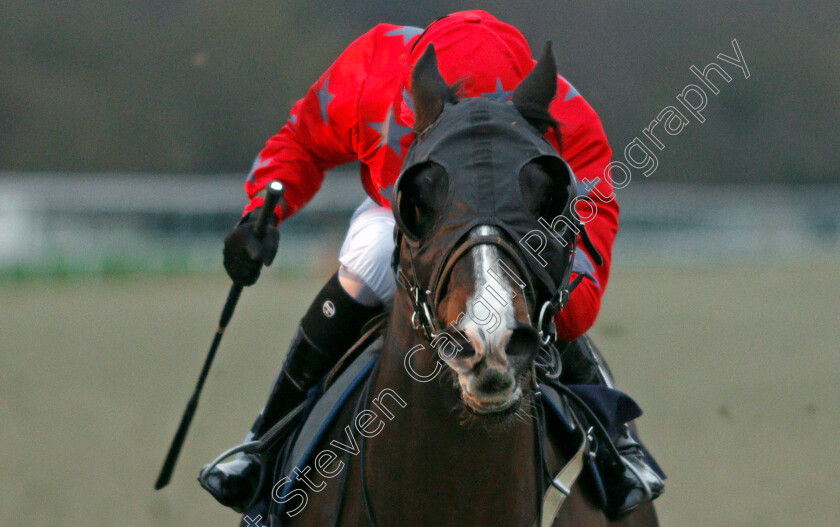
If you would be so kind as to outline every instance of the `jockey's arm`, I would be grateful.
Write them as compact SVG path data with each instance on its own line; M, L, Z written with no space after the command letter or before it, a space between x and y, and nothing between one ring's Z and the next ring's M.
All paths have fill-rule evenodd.
M596 261L583 245L579 236L575 258L572 279L583 273L584 278L571 295L566 307L556 316L555 321L559 339L567 341L575 340L589 330L596 320L600 308L601 298L606 288L609 276L613 243L618 229L619 208L613 192L612 183L604 173L610 162L612 154L599 118L592 108L578 95L567 101L563 98L571 88L564 79L559 78L558 97L551 109L553 115L561 122L561 155L570 165L578 181L581 194L586 194L593 200L594 206L580 201L576 207L579 215L585 223L585 229L602 260L602 265L596 265Z
M365 81L374 50L374 31L370 31L351 44L311 87L304 98L298 101L291 110L289 119L278 133L269 139L257 158L245 184L245 189L250 199L244 214L262 205L265 185L276 179L284 183L286 207L277 214L283 219L288 218L311 200L320 188L327 170L341 164L357 160L355 125L359 94Z

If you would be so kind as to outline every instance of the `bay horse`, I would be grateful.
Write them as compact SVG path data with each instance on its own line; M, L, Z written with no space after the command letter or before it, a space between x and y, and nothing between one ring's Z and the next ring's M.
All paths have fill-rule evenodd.
M537 321L543 290L566 285L576 233L570 233L571 248L559 244L542 253L555 268L553 273L531 262L514 240L539 217L567 212L574 177L542 135L549 104L556 89L556 71L549 45L534 69L516 88L512 104L478 98L461 99L440 75L433 46L429 46L411 74L418 135L395 187L393 204L398 228L395 268L399 282L380 357L365 385L356 390L319 443L312 467L295 469L301 494L276 516L269 515L270 525L363 527L494 526L658 526L653 504L647 502L618 521L608 522L585 475L576 481L558 514L547 518L540 512L547 483L543 473L555 474L571 460L576 445L566 445L551 434L542 442L537 416L535 359L544 336Z

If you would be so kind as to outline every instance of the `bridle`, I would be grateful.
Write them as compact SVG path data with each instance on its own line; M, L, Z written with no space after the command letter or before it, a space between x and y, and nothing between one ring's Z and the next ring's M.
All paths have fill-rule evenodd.
M399 266L398 257L403 241L403 232L396 228L394 267L398 282L406 291L412 306L411 322L413 327L423 339L430 342L439 336L447 324L442 324L437 315L437 309L441 302L455 264L473 248L482 245L492 245L510 258L515 267L511 270L503 260L499 258L499 265L524 295L528 306L538 306L538 299L532 276L521 252L501 234L466 236L443 256L445 262L431 279L429 284L422 284L417 274L412 247L406 243L409 275ZM569 284L568 276L548 298L541 303L538 311L528 311L529 323L538 333L541 348L550 348L556 340L556 332L554 318L562 309L568 301L571 291L582 281L583 275L579 276ZM571 271L571 263L564 272L568 275Z
M533 279L521 252L501 234L481 235L470 236L472 229L443 256L443 264L425 287L419 280L412 247L406 243L409 275L399 266L398 255L403 247L403 233L398 227L395 231L395 251L392 263L399 283L407 292L412 308L411 322L413 327L424 340L432 342L445 331L436 312L456 263L473 248L484 245L494 246L510 258L515 269L507 273L526 299L526 305L535 307L537 294L533 286ZM545 417L542 413L541 404L537 403L533 407L536 430L534 439L537 456L538 486L538 512L533 527L547 527L552 524L591 454L592 435L575 420L575 425L579 431L580 441L575 453L555 476L549 472L546 463L544 436ZM553 347L556 337L554 326L554 315L559 312L568 300L571 291L583 279L581 275L570 284L567 279L561 283L569 285L560 287L540 306L537 325L533 325L532 312L528 313L529 322L538 332L541 350ZM359 439L361 491L363 506L370 527L378 527L369 493L365 462L367 443L364 436ZM375 375L371 375L357 401L356 412L362 409L363 402L370 399L370 392ZM535 397L542 396L536 377L536 359L531 366L532 381ZM560 377L559 360L554 374L549 376ZM546 475L549 483L546 488L543 480ZM500 257L499 265L507 266Z

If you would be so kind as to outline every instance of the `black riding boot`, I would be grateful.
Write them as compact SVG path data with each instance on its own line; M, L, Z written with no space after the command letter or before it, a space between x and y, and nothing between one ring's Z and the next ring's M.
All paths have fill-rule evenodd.
M622 516L647 501L653 500L664 491L664 482L657 472L647 463L639 442L626 425L612 440L619 454L621 463L599 456L596 461L602 473L609 480L604 484L607 495L607 515L612 519ZM562 352L563 373L560 381L566 384L593 384L615 388L612 376L601 354L588 336L584 335L567 346Z
M381 311L381 307L373 307L360 304L346 293L335 274L321 290L303 318L292 341L281 371L276 380L264 409L253 426L250 435L256 440L305 399L308 391L326 374L357 339L363 326L372 318ZM241 454L229 462L221 463L210 470L199 480L204 488L220 503L242 513L258 489L260 468L260 458L252 454Z

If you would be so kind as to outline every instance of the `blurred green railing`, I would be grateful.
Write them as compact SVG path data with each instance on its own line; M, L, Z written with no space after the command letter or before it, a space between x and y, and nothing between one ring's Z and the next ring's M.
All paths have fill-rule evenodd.
M241 176L219 175L87 174L55 173L0 173L0 277L9 278L147 272L204 272L221 270L221 242L237 219L245 203ZM746 258L796 258L809 253L834 253L840 251L840 186L757 186L672 184L641 180L616 193L621 207L620 227L614 262L705 262ZM304 210L283 225L281 248L274 272L305 272L310 269L332 267L351 213L364 197L355 169L342 169L329 174L321 191Z

